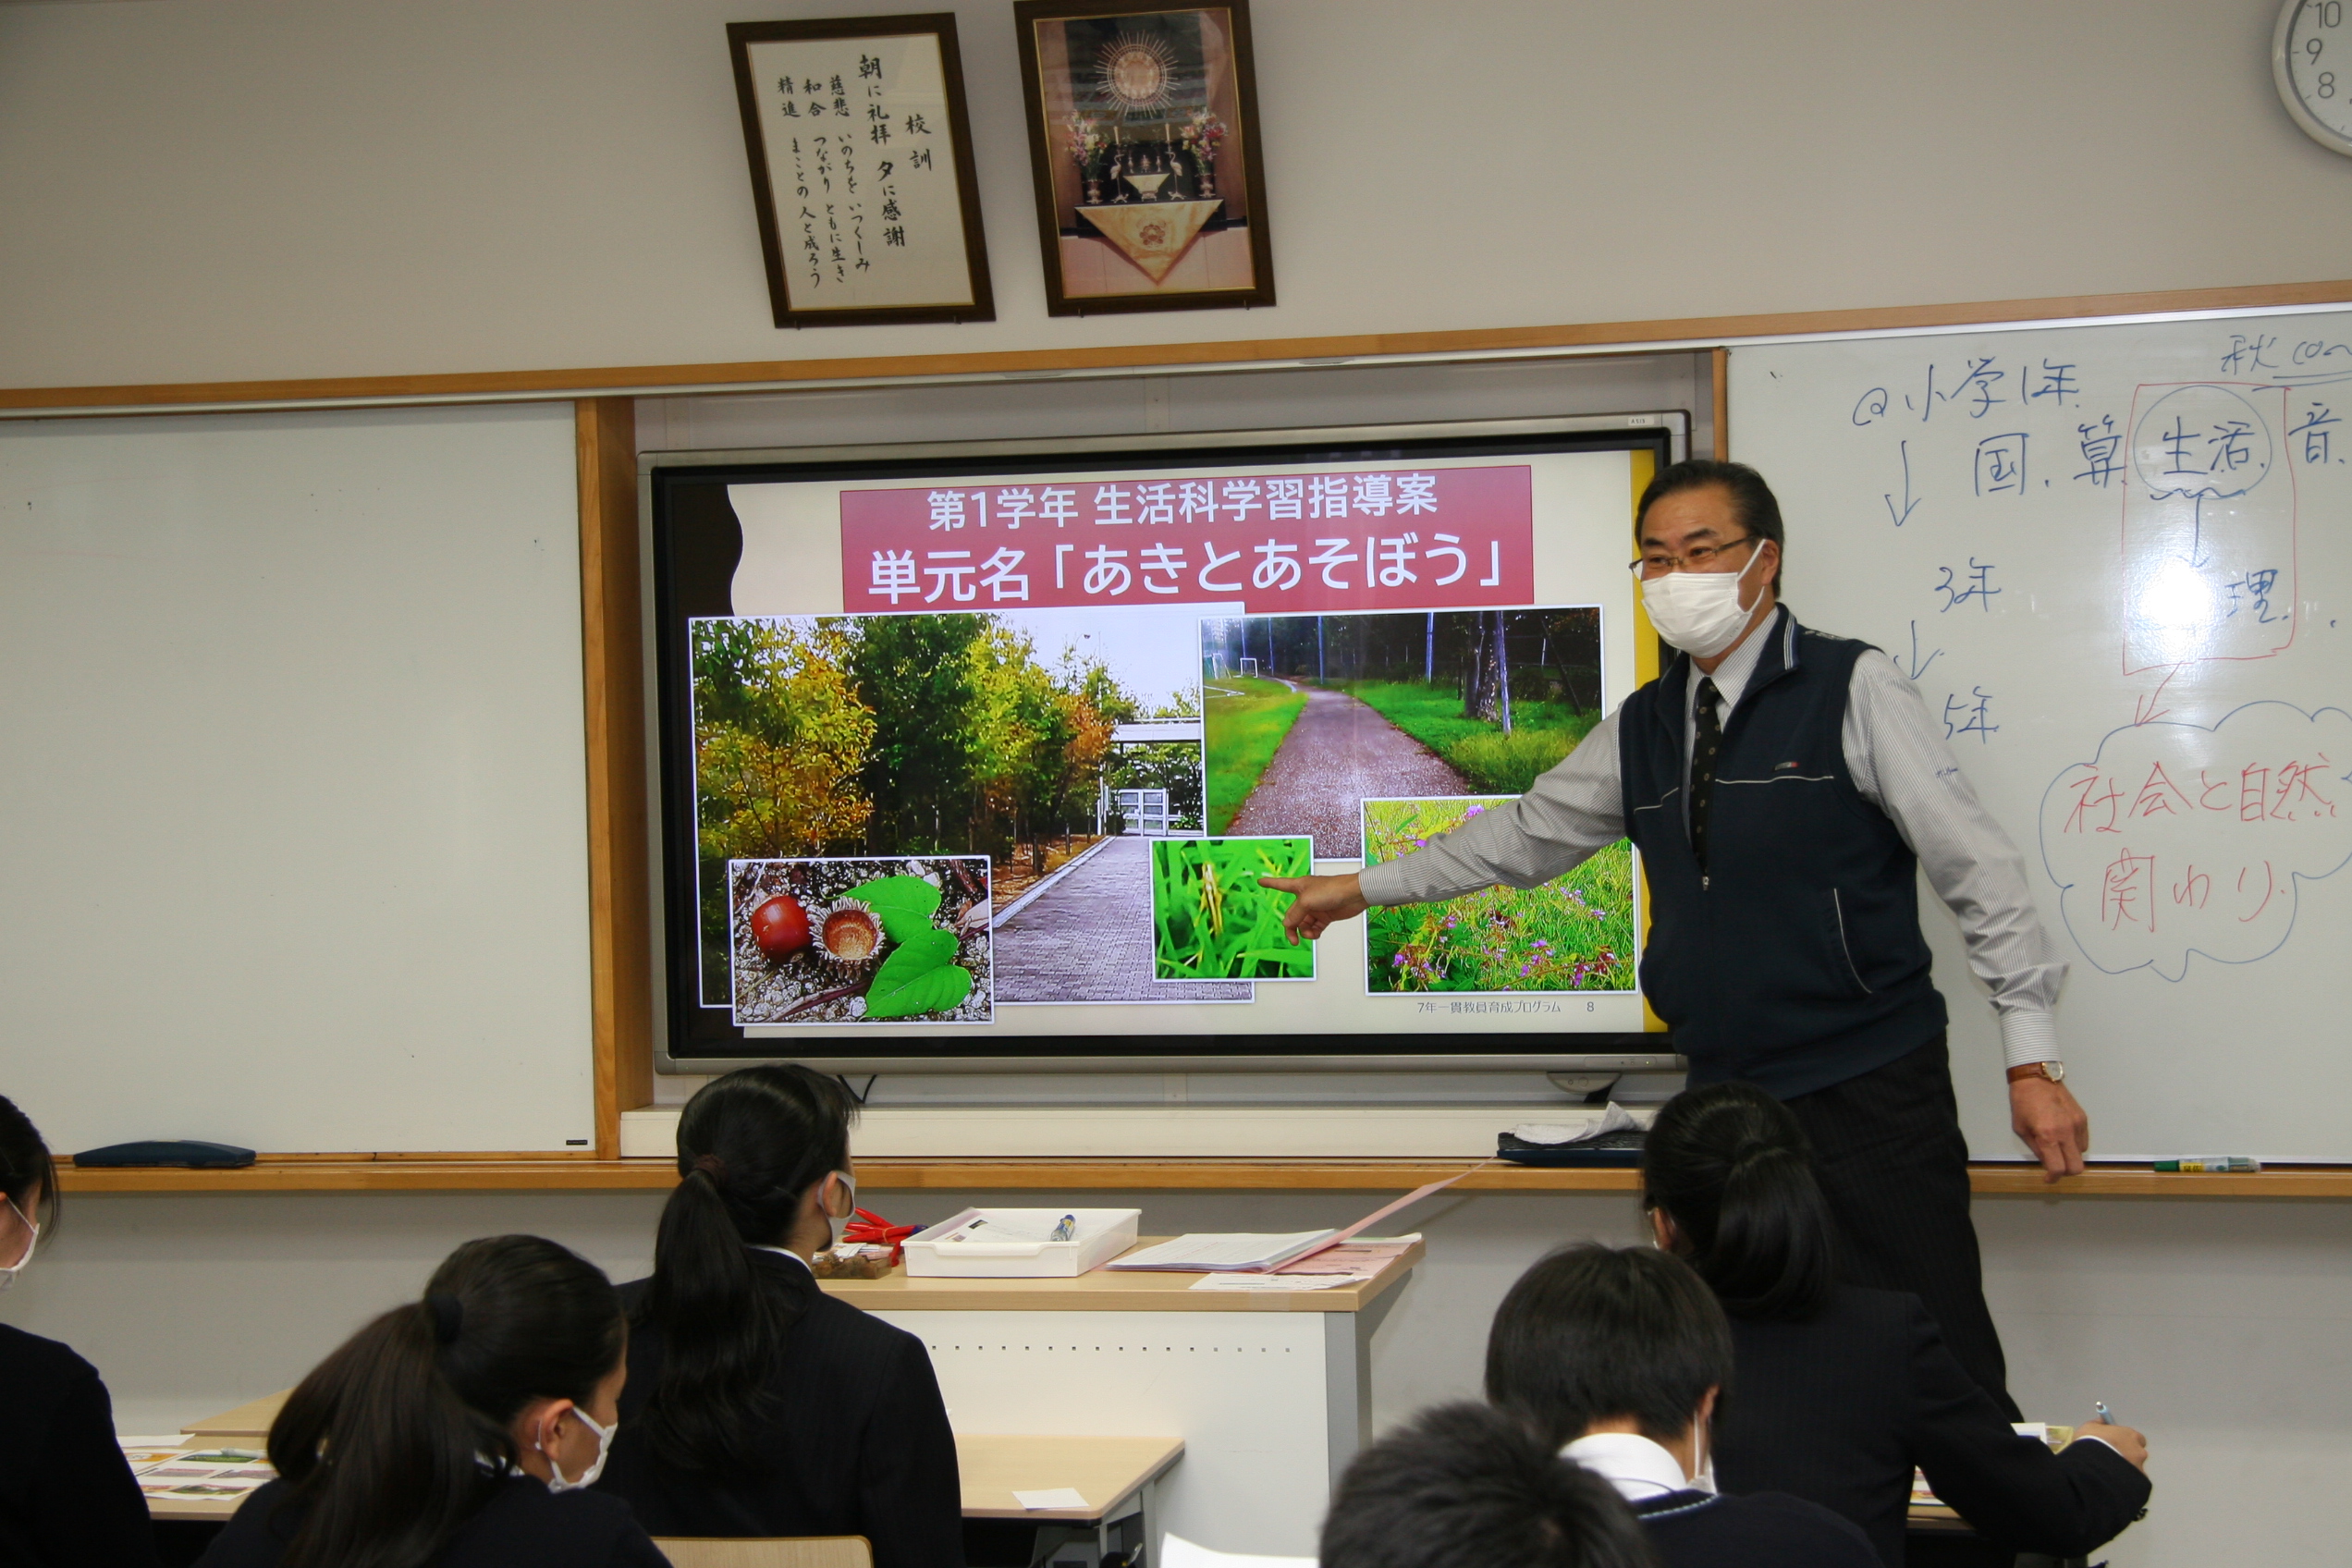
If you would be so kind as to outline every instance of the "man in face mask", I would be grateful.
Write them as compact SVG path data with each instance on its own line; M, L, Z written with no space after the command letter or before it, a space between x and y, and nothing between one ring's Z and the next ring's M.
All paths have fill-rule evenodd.
M1660 472L1637 508L1635 575L1649 620L1677 656L1522 797L1413 853L1348 876L1265 879L1297 896L1284 921L1294 941L1367 907L1451 900L1497 884L1538 888L1623 836L1642 851L1652 923L1639 974L1645 993L1691 1064L1692 1084L1746 1079L1787 1103L1807 1128L1853 1283L1918 1293L1973 1376L2005 1404L2003 1355L1982 1297L1966 1165L1944 1044L1946 1015L1917 916L1918 869L1962 923L1972 969L1988 986L2003 1030L2014 1130L2055 1177L2082 1171L2088 1120L2062 1081L2052 1011L2067 970L2034 910L2018 851L1978 801L1914 687L1879 649L1802 627L1779 601L1782 528L1777 502L1760 475L1743 465L1693 459Z

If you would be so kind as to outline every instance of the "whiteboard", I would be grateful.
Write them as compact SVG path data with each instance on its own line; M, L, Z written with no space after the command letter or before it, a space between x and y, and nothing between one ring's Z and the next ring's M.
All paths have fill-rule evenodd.
M2284 1160L2352 1159L2352 1054L2341 1022L2345 969L2352 955L2352 312L2327 312L1758 346L1733 351L1730 386L1737 456L1761 469L1781 497L1789 535L1785 594L1801 619L1883 646L1913 678L1976 788L2024 850L2038 903L2073 968L2060 1010L2062 1051L2092 1122L2094 1158L2235 1152ZM1955 924L1924 895L1939 986L1954 1002L1953 1044L1965 1126L1978 1155L2013 1158L1993 1020L1965 966Z
M0 1092L18 1100L60 1153L137 1137L203 1137L274 1151L552 1150L593 1136L582 668L573 412L563 405L0 424Z

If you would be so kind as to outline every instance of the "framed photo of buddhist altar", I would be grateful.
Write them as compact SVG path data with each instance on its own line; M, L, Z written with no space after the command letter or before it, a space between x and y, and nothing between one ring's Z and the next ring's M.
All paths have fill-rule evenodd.
M778 327L926 321L992 321L994 313L954 16L938 14L729 24L728 30L774 320Z
M1055 315L1273 304L1275 294L1248 13L1245 2L1180 7L1134 0L1020 0L1015 6L1049 310Z

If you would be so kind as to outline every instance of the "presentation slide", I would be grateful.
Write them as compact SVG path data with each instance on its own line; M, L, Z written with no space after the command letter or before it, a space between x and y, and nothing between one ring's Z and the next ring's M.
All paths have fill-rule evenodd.
M1482 813L1506 809L1636 684L1631 508L1660 452L1646 435L1341 450L1270 462L1264 452L1173 451L1063 469L663 471L656 480L672 1055L1018 1056L1021 1037L1089 1037L1165 1055L1171 1037L1368 1038L1377 1053L1550 1049L1537 1035L1638 1032L1639 875L1623 840L1539 889L1493 888L1446 903L1378 910L1301 945L1281 932L1288 898L1259 878L1341 872L1411 853Z

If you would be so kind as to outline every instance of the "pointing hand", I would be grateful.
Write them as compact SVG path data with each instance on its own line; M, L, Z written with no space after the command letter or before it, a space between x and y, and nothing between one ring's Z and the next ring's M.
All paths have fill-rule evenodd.
M1362 913L1366 908L1356 874L1298 877L1261 876L1258 880L1261 887L1295 895L1283 918L1284 929L1294 946L1302 937L1311 941L1320 937L1332 923Z

